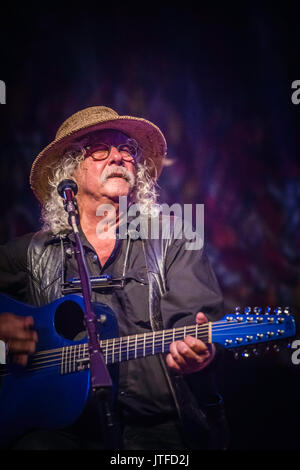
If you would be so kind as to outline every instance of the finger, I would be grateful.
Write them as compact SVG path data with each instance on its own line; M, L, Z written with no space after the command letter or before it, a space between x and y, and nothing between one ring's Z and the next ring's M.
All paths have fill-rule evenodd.
M195 372L201 370L203 364L204 364L205 360L204 359L202 363L198 360L192 359L187 360L187 361L175 359L174 358L171 354L169 354L166 359L167 359L167 363L170 368L175 372L182 374L187 374Z
M28 362L28 355L24 354L14 354L12 358L12 362L15 364L23 366L26 366Z
M195 353L185 342L179 341L173 343L170 347L170 352L173 358L176 363L183 371L188 370L191 368L197 367L207 360L209 356L209 352L206 347L205 352L199 353Z
M208 321L207 317L206 316L203 312L198 312L196 316L196 323L199 324L207 323Z
M181 367L178 365L174 359L171 354L168 354L166 358L167 365L173 370L177 372L181 372Z
M26 353L31 354L35 352L36 348L36 342L32 341L22 340L17 340L13 339L15 340L10 340L8 343L8 349L10 353Z
M15 330L12 334L6 337L8 341L9 340L13 340L26 341L37 342L38 340L38 336L36 331L32 330Z
M0 314L0 337L7 341L10 339L20 339L37 341L37 335L36 331L28 329L33 325L33 317L22 317L12 314Z
M185 337L184 342L195 354L205 354L210 351L209 350L208 347L205 343L200 340L188 335L188 336Z
M32 316L26 316L28 317L23 317L24 325L25 327L29 327L28 328L33 326L34 324L34 320Z
M179 343L183 343L184 344L182 341L179 341L171 343L169 351L173 359L176 363L177 365L182 366L186 366L186 360L183 355L182 352L179 351ZM184 346L183 349L185 349Z
M196 367L202 364L206 361L208 360L210 354L207 348L205 350L201 350L201 352L196 353L189 347L185 344L184 346L179 345L178 348L179 352L184 360L185 364L186 365L190 368ZM180 362L183 363L183 361Z

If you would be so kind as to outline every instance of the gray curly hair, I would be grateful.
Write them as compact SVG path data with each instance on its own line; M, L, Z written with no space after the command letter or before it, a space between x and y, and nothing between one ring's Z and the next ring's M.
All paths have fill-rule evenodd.
M42 231L50 230L55 235L59 233L70 229L67 214L63 206L63 201L57 191L58 184L64 179L72 178L83 160L85 159L86 153L85 146L87 141L81 138L81 141L73 144L71 149L67 151L59 161L51 167L51 172L52 176L48 181L50 188L49 197L42 207L41 217L42 219ZM157 205L157 184L155 180L151 175L154 165L152 161L144 161L142 157L142 151L138 147L138 157L137 161L134 185L129 199L129 203L137 203L142 214L150 214Z

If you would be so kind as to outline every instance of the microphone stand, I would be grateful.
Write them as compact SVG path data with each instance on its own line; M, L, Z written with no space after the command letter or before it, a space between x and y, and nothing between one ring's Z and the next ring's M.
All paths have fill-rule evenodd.
M122 448L120 432L114 420L113 413L111 409L112 385L112 381L104 360L101 350L97 330L97 319L92 307L91 296L92 290L88 270L86 263L77 223L79 218L75 196L77 192L77 186L75 182L71 180L63 180L58 187L58 192L64 199L64 206L69 216L68 220L73 230L75 238L75 255L78 267L79 276L81 281L82 293L85 307L84 316L85 325L87 330L89 357L90 355L90 367L91 385L94 399L99 412L102 430L102 434L105 444L105 449L118 449Z

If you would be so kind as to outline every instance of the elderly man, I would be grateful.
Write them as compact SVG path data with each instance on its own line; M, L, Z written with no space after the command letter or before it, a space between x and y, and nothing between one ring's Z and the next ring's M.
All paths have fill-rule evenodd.
M135 202L151 224L151 210L156 204L156 181L162 169L166 155L166 144L163 134L155 125L144 119L119 115L110 108L100 106L87 108L72 115L59 128L55 140L40 153L33 164L31 174L31 187L42 205L43 226L41 231L9 242L0 249L0 291L26 303L37 306L45 305L65 295L67 287L78 274L74 251L74 238L57 187L61 179L70 178L77 182L78 192L76 197L80 222L80 234L90 276L109 275L111 279L123 279L122 288L92 288L92 300L106 304L115 312L121 336L177 327L216 320L222 317L222 297L214 274L202 249L186 250L185 239L176 238L172 229L168 238L152 239L131 238L129 230L124 238L117 235L125 214L120 205L120 196L127 197L128 208ZM120 364L117 398L115 412L121 428L125 449L203 449L224 448L226 439L226 426L221 398L215 386L215 348L205 344L199 339L188 336L182 341L173 341L167 353L127 361ZM14 443L14 448L54 449L59 448L101 448L101 437L98 432L96 411L89 404L80 418L66 429L54 431L34 430ZM23 367L27 366L28 358L34 352L39 339L32 316L22 317L9 312L0 314L0 338L6 342L11 360ZM67 326L62 334L78 337L73 324L70 333ZM103 206L107 211L98 211Z

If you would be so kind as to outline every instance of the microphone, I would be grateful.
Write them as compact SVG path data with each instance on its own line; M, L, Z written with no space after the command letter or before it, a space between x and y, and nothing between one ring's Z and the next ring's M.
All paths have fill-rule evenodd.
M74 231L77 233L78 231L77 223L78 215L77 205L75 197L78 191L78 187L75 181L70 179L65 179L60 182L57 188L58 193L64 200L64 207L69 216L68 220Z
M57 188L57 190L60 196L64 198L66 197L66 193L65 195L66 190L68 190L72 191L74 196L76 195L78 191L78 187L75 181L70 179L65 179L60 182Z

